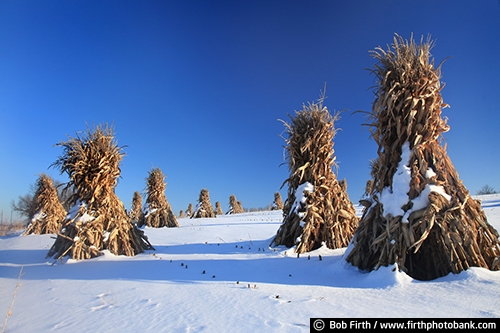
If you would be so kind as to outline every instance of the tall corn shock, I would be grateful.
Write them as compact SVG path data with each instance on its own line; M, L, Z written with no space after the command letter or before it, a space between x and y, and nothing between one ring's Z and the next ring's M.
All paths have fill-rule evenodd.
M366 196L360 201L366 206L353 240L352 250L347 255L347 261L358 267L369 271L394 264L414 278L422 280L431 280L451 273L458 273L472 266L484 267L494 270L500 269L498 232L489 224L479 202L473 199L459 178L458 174L446 153L446 149L440 143L443 133L449 130L446 120L441 117L442 108L447 107L441 96L441 64L435 68L430 52L434 44L429 38L417 44L412 38L405 40L396 34L392 47L385 49L378 47L371 53L378 62L373 70L378 82L369 123L371 133L378 146L378 158L372 162L371 180L367 182ZM396 194L403 178L406 188L403 193ZM388 207L396 201L400 203L395 212Z
M337 113L333 118L327 108L323 106L322 99L317 103L313 103L296 112L290 124L283 122L287 130L286 149L290 176L282 185L288 184L288 195L283 208L284 220L271 244L272 246L284 245L289 248L295 246L296 253L304 253L321 247L324 243L327 247L332 249L344 247L348 245L357 226L358 220L354 207L346 192L346 182L338 181L333 169L336 165L333 145L333 139L336 133L334 122L339 118Z
M142 215L139 224L141 226L146 225L149 227L157 228L166 227L178 227L179 225L165 194L166 186L165 177L160 168L153 168L149 173L147 180L147 187L146 210Z
M59 199L56 188L54 186L52 178L46 174L42 173L38 179L36 184L37 188L33 199L35 203L35 215L30 217L31 221L23 235L33 234L54 234L58 233L66 216L66 211Z
M112 128L106 125L88 129L84 134L78 135L58 144L63 148L63 153L53 165L60 168L61 173L66 173L69 178L68 187L74 187L75 191L71 200L73 206L70 210L54 243L47 256L59 259L67 255L74 259L88 259L102 254L102 250L106 249L116 255L123 255L132 256L152 247L144 233L133 226L122 203L114 192L120 172L120 163L123 157L122 148L117 145Z

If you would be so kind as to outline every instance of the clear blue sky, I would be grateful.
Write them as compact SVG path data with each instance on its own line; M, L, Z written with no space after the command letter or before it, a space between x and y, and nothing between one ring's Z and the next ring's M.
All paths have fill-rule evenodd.
M412 32L416 38L431 36L437 43L432 52L437 64L449 56L442 69L443 99L452 107L444 110L443 115L449 118L450 132L445 134L449 155L463 182L472 194L487 184L500 191L498 130L500 125L500 4L499 0L401 1L292 1L71 1L1 0L0 8L0 209L7 219L11 213L11 202L29 191L42 171L65 183L68 179L50 166L63 151L53 145L87 129L87 124L113 124L119 146L125 146L121 177L116 193L129 209L134 191L144 191L148 172L153 167L161 168L167 180L166 195L175 213L195 204L202 187L209 190L212 204L220 200L223 210L227 209L230 194L234 194L245 208L267 206L288 175L283 153L284 140L280 136L285 127L278 119L285 120L305 103L316 100L326 82L326 105L332 113L344 110L336 126L342 129L335 138L335 152L339 168L338 179L346 179L351 200L357 203L370 176L370 160L376 157L376 146L363 125L365 116L351 113L357 110L372 110L374 77L368 70L376 63L368 51L391 43L395 32L408 39ZM286 186L280 191L286 200Z

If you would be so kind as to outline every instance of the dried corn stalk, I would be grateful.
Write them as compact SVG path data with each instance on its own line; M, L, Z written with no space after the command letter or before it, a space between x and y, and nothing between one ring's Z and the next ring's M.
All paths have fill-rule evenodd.
M186 217L190 217L188 218L192 217L193 213L193 207L192 203L189 203L185 213Z
M137 224L143 218L142 209L142 198L141 194L137 191L135 191L133 195L133 198L131 208L128 214L133 224Z
M143 217L139 223L139 226L148 225L146 226L156 228L167 227L177 227L179 226L176 218L166 197L165 192L166 189L165 176L159 168L153 168L149 173L147 180L147 187L146 191L147 195L146 202L146 208Z
M194 212L191 218L212 218L216 217L214 210L210 201L209 192L207 189L202 189L200 192L198 203Z
M271 210L282 210L284 205L283 206L282 198L280 192L275 192L274 196L274 200L272 206L271 205Z
M222 210L221 205L219 201L217 201L215 205L216 207L215 214L218 215L222 215L224 214Z
M441 118L441 109L447 106L441 98L441 64L436 69L429 53L434 44L428 39L417 44L413 39L406 41L396 34L392 48L385 50L379 47L372 54L378 62L373 71L379 81L369 123L372 136L378 144L378 158L372 162L372 180L367 183L366 195L361 202L366 206L354 237L351 249L347 256L347 261L362 269L371 271L379 267L395 264L413 278L421 280L431 280L451 273L458 273L472 266L483 267L493 270L500 269L500 251L498 233L488 222L479 202L472 198L460 179L444 148L440 143L442 136L449 128L445 120Z
M152 247L143 232L135 227L131 222L122 203L116 195L114 191L120 172L119 166L123 156L122 149L116 144L112 128L105 126L98 126L94 129L88 129L84 135L70 138L65 142L61 142L57 145L63 147L64 152L53 165L60 167L61 173L66 172L69 177L68 187L74 186L75 191L71 201L74 205L70 210L54 243L46 256L59 259L67 255L74 259L87 259L100 255L105 248L115 255L123 255L132 256Z
M58 198L57 190L54 186L52 178L46 174L42 173L38 179L36 184L37 188L33 199L35 206L35 215L30 217L31 221L23 235L34 234L53 234L58 233L66 215L66 211Z
M283 184L288 183L288 197L284 204L283 211L284 220L271 244L275 246L282 245L289 247L296 246L296 253L303 253L319 248L324 242L327 247L332 249L344 247L348 245L359 221L354 207L347 194L345 181L338 181L334 172L335 160L333 139L336 133L334 122L339 118L337 113L333 118L327 108L323 106L323 98L317 103L313 103L296 112L290 125L283 121L288 133L287 144L286 148L290 173L289 177Z
M237 201L236 197L233 193L229 198L229 208L226 214L236 214L243 213L244 211L242 207L241 202Z

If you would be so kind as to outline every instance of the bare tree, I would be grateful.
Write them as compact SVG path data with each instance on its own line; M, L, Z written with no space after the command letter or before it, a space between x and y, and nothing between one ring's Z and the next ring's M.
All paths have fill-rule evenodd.
M479 195L495 194L499 192L497 191L495 191L494 188L488 185L484 185L480 190L478 190L476 194Z

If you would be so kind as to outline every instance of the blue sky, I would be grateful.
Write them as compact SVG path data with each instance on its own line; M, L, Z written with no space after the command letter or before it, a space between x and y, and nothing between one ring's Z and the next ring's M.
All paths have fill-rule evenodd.
M437 64L449 56L442 68L443 98L451 107L443 110L451 129L445 136L448 153L465 186L474 195L485 183L500 191L498 128L500 124L500 62L498 58L500 35L500 4L499 0L437 1L330 1L41 1L5 0L0 2L0 142L0 210L7 219L11 213L11 202L28 192L40 173L44 172L63 182L68 178L50 166L63 151L54 144L87 129L87 125L108 123L114 126L117 142L125 151L116 193L129 209L134 191L144 191L148 174L152 167L160 167L166 176L166 196L176 214L196 202L202 187L209 190L212 204L219 200L225 211L232 193L247 208L267 206L289 173L284 156L283 124L278 119L286 120L305 103L317 100L326 82L326 105L332 113L342 111L334 146L339 169L337 178L346 179L351 200L357 203L370 176L370 160L376 157L376 146L363 124L366 118L355 110L372 110L374 77L368 70L376 63L368 51L391 43L395 32L407 39L412 34L417 38L430 36L437 43L432 52ZM280 191L286 200L286 186Z

